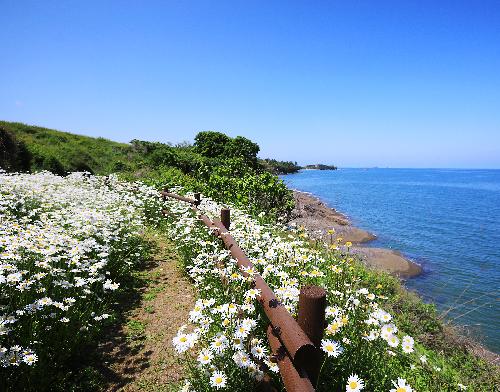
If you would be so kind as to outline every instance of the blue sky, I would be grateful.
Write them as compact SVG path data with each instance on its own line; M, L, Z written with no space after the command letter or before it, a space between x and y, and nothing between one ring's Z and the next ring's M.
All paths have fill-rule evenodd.
M178 142L192 139L199 130L215 130L248 137L261 145L261 156L310 163L334 163L340 166L500 168L500 2L483 1L350 1L340 2L302 1L42 1L0 0L0 118L122 141L134 139Z

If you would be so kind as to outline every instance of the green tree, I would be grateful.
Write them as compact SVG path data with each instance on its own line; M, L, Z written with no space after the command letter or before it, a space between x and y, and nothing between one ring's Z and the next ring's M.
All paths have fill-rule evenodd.
M225 153L227 145L231 142L231 138L224 134L219 132L211 131L204 131L198 133L195 138L195 151L202 155L206 157L213 158L219 157Z
M257 167L257 155L260 150L259 145L246 138L241 136L237 136L237 137L233 139L226 145L226 149L225 151L227 156L233 158L239 158L243 159L245 163L253 167Z

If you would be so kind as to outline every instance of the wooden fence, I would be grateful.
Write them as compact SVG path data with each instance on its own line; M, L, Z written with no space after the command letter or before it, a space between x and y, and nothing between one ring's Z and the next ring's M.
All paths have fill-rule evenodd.
M252 274L254 288L261 292L257 298L270 322L267 335L271 349L271 361L277 363L285 387L288 392L309 392L314 390L318 378L323 356L320 348L325 324L326 293L323 288L315 286L301 287L299 298L298 316L296 321L279 300L264 280L259 274ZM221 209L221 218L213 221L201 212L198 207L201 201L199 192L195 194L193 199L171 193L166 189L160 194L165 198L173 198L191 204L198 215L199 219L216 235L220 238L233 257L245 276L250 276L244 271L251 268L255 271L251 262L230 234L230 209ZM271 391L275 390L268 378L258 387L262 390ZM169 214L164 209L163 214Z

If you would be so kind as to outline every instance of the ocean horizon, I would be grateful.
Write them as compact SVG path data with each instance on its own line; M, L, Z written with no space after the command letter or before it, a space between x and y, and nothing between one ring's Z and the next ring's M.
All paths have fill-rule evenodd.
M341 168L335 171L325 171L310 169L281 177L290 188L313 194L330 206L348 217L353 225L377 234L377 239L366 246L391 248L399 251L408 258L422 266L424 273L405 282L406 287L417 292L427 302L435 303L444 319L455 324L465 326L478 341L496 353L500 353L500 332L497 327L500 314L498 299L500 284L500 250L496 247L500 240L500 169L410 168Z

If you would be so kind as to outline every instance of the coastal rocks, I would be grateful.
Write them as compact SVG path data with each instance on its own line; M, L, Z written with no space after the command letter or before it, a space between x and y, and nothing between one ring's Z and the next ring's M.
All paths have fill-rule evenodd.
M344 241L349 241L356 245L376 239L376 236L364 230L351 226L349 221L346 216L327 206L320 200L311 195L302 192L294 191L295 206L290 223L294 223L299 226L303 226L310 231L320 231L324 233L331 228L335 229L335 237L342 237Z
M408 260L400 253L390 249L365 247L360 245L375 240L376 236L369 232L352 226L346 216L329 207L319 199L311 195L302 192L294 191L295 206L290 223L305 227L309 232L316 233L326 241L330 240L327 231L333 228L335 231L334 238L342 237L344 243L349 241L356 245L352 247L352 252L360 256L361 260L368 266L385 271L403 278L419 275L422 271L419 265Z
M406 259L404 257L400 252L389 249L383 248L353 247L352 252L360 256L364 263L369 266L398 276L402 278L407 278L419 275L423 272L421 266Z

